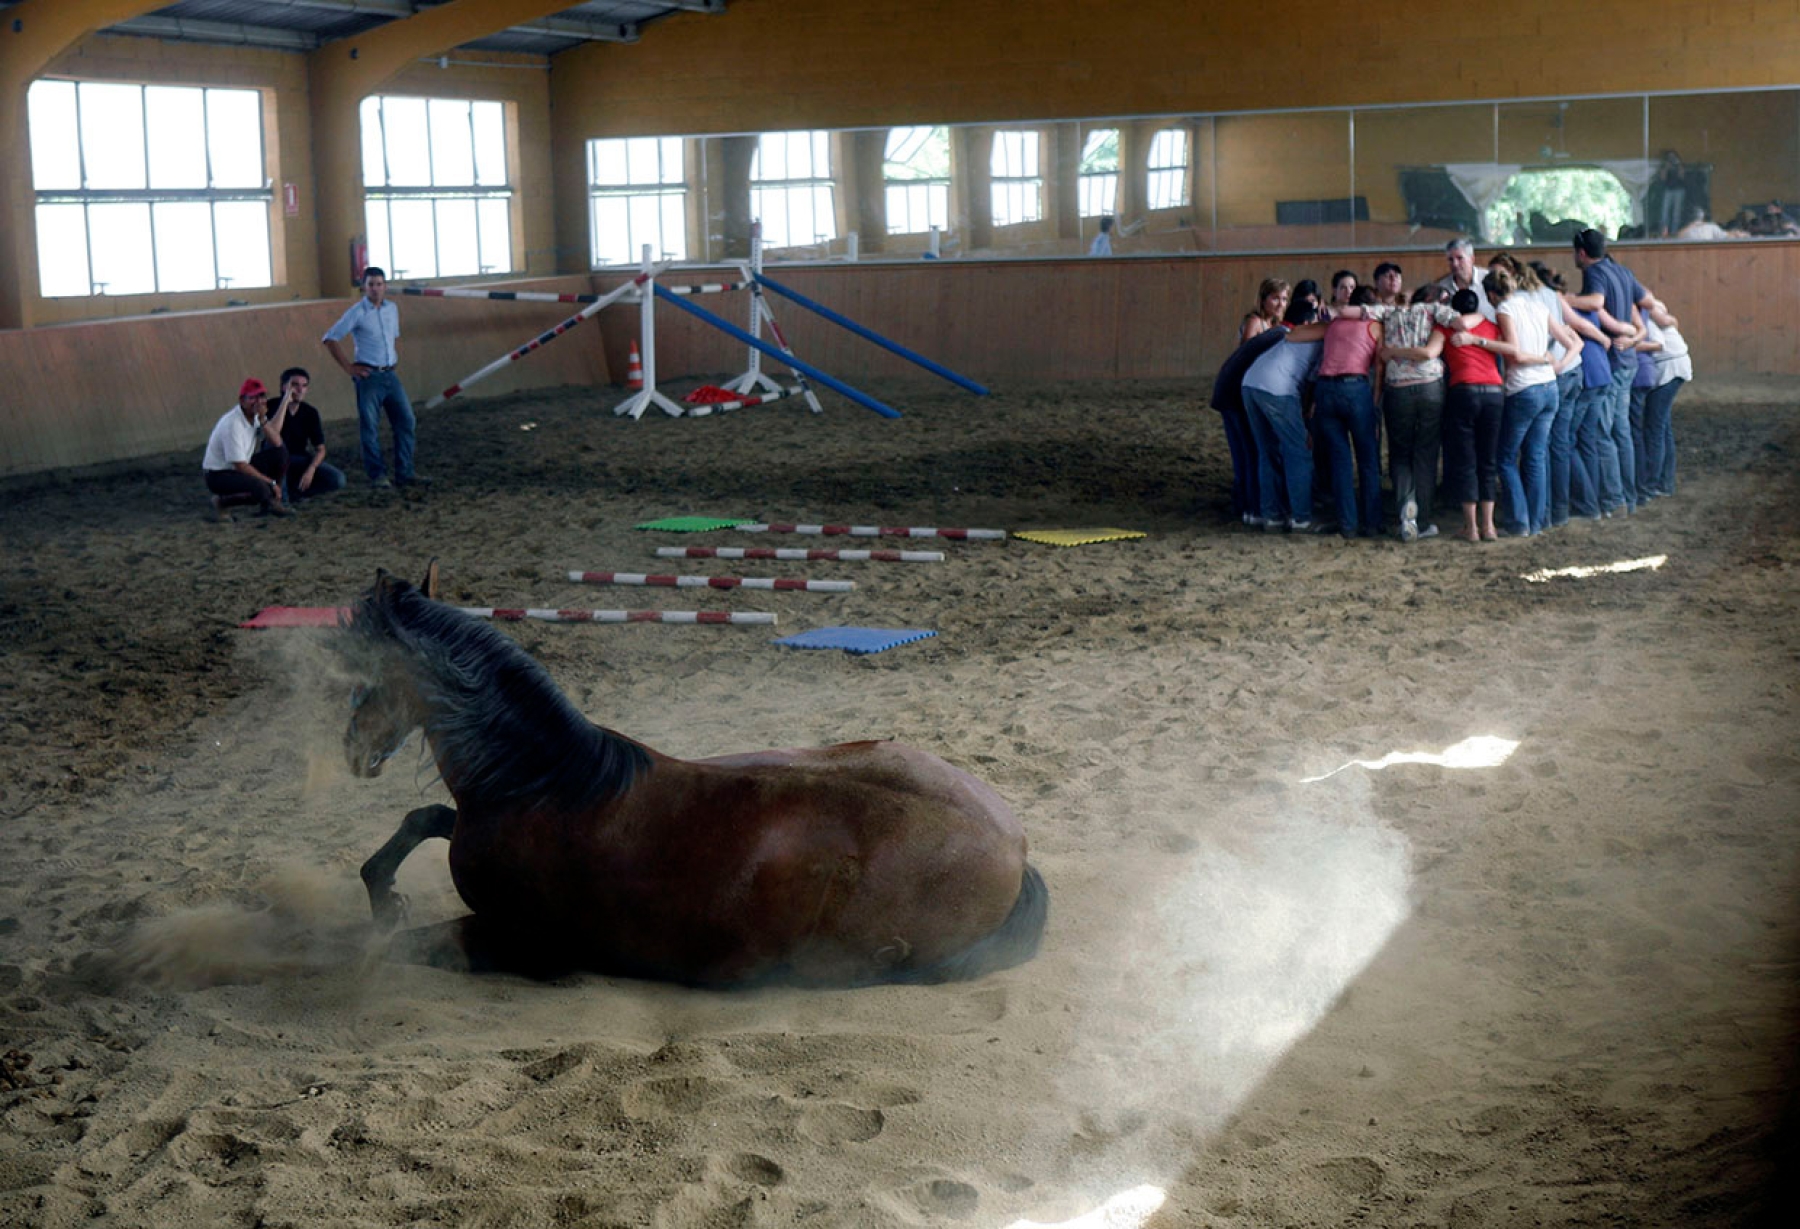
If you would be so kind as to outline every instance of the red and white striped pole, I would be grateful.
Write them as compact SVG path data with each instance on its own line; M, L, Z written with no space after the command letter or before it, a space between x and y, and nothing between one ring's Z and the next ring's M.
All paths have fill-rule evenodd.
M1006 531L993 529L802 524L786 523L746 523L733 526L736 531L754 533L783 533L818 536L941 538L955 540L1004 540L1007 536Z
M625 297L637 287L649 281L656 271L647 268L638 277L597 298L579 312L515 350L490 363L454 384L426 403L425 408L432 409L459 395L470 386L500 369L519 360L571 330L609 304Z
M943 562L945 554L935 551L865 550L705 547L658 547L655 554L661 558L763 559L805 561Z
M770 612L580 610L570 609L459 607L460 612L471 616L506 621L534 620L551 622L623 624L627 623L776 625L778 616Z
M623 572L569 571L568 578L572 581L583 583L682 588L782 590L817 592L848 592L854 589L854 582L845 580L815 580L799 578L766 578L723 576L660 575Z

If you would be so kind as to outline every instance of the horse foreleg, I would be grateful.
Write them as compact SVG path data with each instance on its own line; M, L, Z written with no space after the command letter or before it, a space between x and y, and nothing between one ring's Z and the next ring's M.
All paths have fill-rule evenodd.
M360 874L368 893L374 921L383 929L392 930L404 919L405 898L393 891L396 873L401 863L425 840L434 838L451 839L457 815L453 808L442 805L430 805L413 810L405 816L394 835L362 866Z

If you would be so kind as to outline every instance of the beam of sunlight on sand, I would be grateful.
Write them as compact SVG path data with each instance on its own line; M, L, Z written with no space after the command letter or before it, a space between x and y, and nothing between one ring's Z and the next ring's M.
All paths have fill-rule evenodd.
M1492 736L1477 736L1466 739L1447 748L1442 753L1422 752L1392 752L1377 760L1353 760L1322 775L1302 778L1301 783L1313 783L1327 779L1349 768L1358 766L1371 770L1380 770L1398 764L1429 764L1456 769L1488 768L1502 765L1520 744L1516 741Z
M1163 1189L1147 1184L1117 1194L1095 1209L1072 1219L1055 1222L1044 1222L1022 1219L1013 1222L1005 1229L1140 1229L1167 1199Z
M1667 562L1668 555L1658 555L1631 560L1625 560L1603 565L1575 566L1557 569L1544 569L1524 574L1520 578L1529 583L1542 583L1561 578L1585 578L1597 575L1659 569Z

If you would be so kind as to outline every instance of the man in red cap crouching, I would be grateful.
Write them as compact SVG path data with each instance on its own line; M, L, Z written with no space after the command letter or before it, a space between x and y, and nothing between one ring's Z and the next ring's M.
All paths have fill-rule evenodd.
M287 473L288 455L278 430L272 429L267 416L267 392L262 382L254 377L246 379L240 388L237 405L224 414L213 429L205 451L203 467L215 518L229 519L223 508L228 504L257 500L266 514L289 516L293 511L283 501L281 484Z

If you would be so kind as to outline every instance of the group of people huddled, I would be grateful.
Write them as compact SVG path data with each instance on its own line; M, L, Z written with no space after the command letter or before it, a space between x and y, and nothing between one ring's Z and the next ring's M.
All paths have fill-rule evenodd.
M1442 490L1462 510L1455 536L1473 542L1539 534L1577 517L1596 519L1629 512L1675 490L1674 400L1694 373L1676 317L1608 252L1603 234L1587 228L1573 238L1581 286L1573 292L1550 266L1501 252L1479 270L1466 238L1447 245L1447 276L1404 295L1400 267L1384 261L1366 286L1349 270L1334 275L1327 303L1313 281L1266 280L1213 389L1212 404L1222 415L1233 467L1232 515L1266 532L1339 533L1348 539L1385 533L1379 442L1384 424L1399 537L1407 543L1439 533L1432 519L1442 451ZM1315 462L1329 491L1315 513Z

